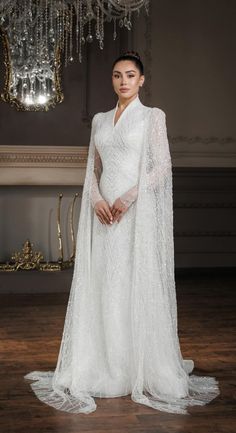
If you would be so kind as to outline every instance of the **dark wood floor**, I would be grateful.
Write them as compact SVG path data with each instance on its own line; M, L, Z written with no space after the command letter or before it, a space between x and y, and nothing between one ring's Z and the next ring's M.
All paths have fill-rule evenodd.
M0 432L5 433L73 433L101 433L105 432L120 433L173 433L236 433L236 427L235 378L236 355L235 323L236 311L236 275L220 274L202 274L198 272L194 274L176 276L180 341L183 356L195 360L195 374L216 376L220 383L221 395L206 406L196 406L189 409L191 416L170 414L162 412L137 404L130 400L130 396L110 399L96 399L97 410L89 415L62 413L40 402L33 393L28 382L23 379L23 375L33 370L53 370L56 363L68 297L67 293L29 294L10 294L0 295L1 309L0 319L1 323L0 334L1 339L0 398L1 409Z

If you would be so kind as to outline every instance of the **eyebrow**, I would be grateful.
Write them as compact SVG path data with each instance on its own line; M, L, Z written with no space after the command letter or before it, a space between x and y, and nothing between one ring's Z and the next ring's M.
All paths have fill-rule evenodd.
M125 71L126 73L133 72L137 72L134 70L128 70L130 71ZM120 71L114 70L113 73L117 72L115 73L122 73Z

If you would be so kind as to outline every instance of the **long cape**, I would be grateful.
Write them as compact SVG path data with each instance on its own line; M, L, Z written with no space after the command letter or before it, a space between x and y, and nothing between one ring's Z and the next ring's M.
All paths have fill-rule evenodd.
M165 113L158 108L144 107L145 129L142 151L135 218L135 233L131 290L132 349L134 364L132 375L132 386L131 400L165 412L188 414L187 407L194 405L203 405L209 402L219 394L218 383L214 377L203 377L191 374L194 367L193 359L183 360L180 350L177 325L177 312L174 267L172 172L172 167L166 128ZM64 411L89 413L95 410L97 406L93 397L82 385L80 389L73 387L73 376L76 372L76 343L84 331L86 319L89 333L89 296L90 292L92 232L94 213L91 203L91 190L94 165L95 146L94 142L95 116L93 117L92 127L85 180L83 190L77 237L75 266L57 365L55 371L42 372L34 371L24 377L35 381L31 386L38 398L47 404Z

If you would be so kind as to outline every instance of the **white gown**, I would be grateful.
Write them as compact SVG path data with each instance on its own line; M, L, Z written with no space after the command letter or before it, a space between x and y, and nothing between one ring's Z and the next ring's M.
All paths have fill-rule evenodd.
M133 401L167 412L187 414L186 406L207 404L220 393L216 378L191 375L194 365L193 360L183 360L178 341L175 291L173 273L172 202L171 163L166 133L165 116L162 110L144 106L138 96L126 108L114 125L114 119L118 104L113 110L95 115L93 121L89 154L78 231L75 267L60 351L55 372L31 372L24 377L38 381L30 385L39 399L59 410L77 413L90 413L96 409L95 397L115 397L130 394ZM118 197L129 207L118 223L107 225L100 222L92 208L98 200L105 199L111 206ZM149 114L154 120L147 122Z
M111 225L102 224L96 216L94 219L92 241L92 265L95 284L92 296L93 314L96 319L91 345L94 349L93 363L96 358L97 368L96 377L90 378L90 386L93 394L105 397L112 397L124 395L131 393L132 387L131 379L132 365L130 309L130 285L132 268L131 264L134 247L134 220L136 203L134 202L118 223ZM138 181L140 156L144 129L142 115L142 110L137 109L140 102L138 98L129 104L116 123L114 125L115 110L99 114L97 130L95 134L95 145L102 162L99 191L93 191L92 200L93 206L97 200L104 198L111 206L119 196L127 203L130 195L132 201L134 188ZM129 120L129 116L133 114L132 124ZM133 123L133 116L135 116L135 123Z

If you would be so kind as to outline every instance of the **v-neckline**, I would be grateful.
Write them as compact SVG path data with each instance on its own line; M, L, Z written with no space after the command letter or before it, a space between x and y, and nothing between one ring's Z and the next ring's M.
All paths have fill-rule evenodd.
M115 119L115 116L118 108L119 102L119 100L118 99L115 109L114 107L114 112L112 122L113 130L116 127L120 120L124 115L126 111L127 111L129 107L133 105L134 102L138 102L139 101L139 97L137 94L136 98L133 99L126 107L122 112L119 117L117 121L115 122L117 123L114 123Z

